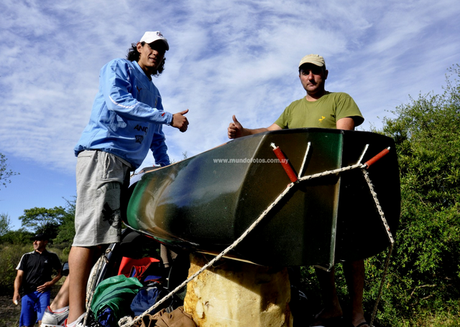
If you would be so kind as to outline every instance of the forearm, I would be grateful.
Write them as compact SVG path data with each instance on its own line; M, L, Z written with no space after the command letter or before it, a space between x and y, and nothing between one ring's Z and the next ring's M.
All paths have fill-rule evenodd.
M57 283L62 277L62 273L61 271L50 281L51 285L51 286Z
M170 164L170 160L169 156L167 152L167 146L165 142L165 139L163 134L158 134L153 140L150 148L152 152L155 162L156 165L165 166Z
M20 294L19 289L20 291L20 285L16 286L16 284L15 282L14 289L14 296L15 296Z
M243 128L242 132L243 136L253 135L269 131L269 129L267 128L261 128L253 129Z
M37 291L42 292L44 292L51 288L57 281L59 281L62 276L62 274L60 273L57 275L51 280L37 287Z
M171 120L172 114L163 110L160 94L156 88L142 90L150 95L143 97L144 101L140 101L141 97L137 87L139 83L135 77L128 72L131 68L127 61L119 60L114 60L102 68L100 76L100 92L96 98L94 105L99 106L105 104L108 110L114 111L118 115L126 119L138 121L147 121L162 124L168 124Z
M19 297L20 293L19 293L22 283L22 276L18 276L15 278L14 285L14 291L13 300L14 300Z
M173 114L165 111L161 108L157 108L153 107L148 104L139 101L131 96L123 98L108 97L110 98L106 102L108 110L112 110L118 115L122 117L130 120L141 121L147 121L156 123L161 124L171 124Z
M244 128L241 124L236 118L236 116L233 116L233 122L229 124L228 131L228 137L231 139L235 139L241 137L257 134L265 132L270 131L280 130L282 128L279 126L275 123L271 125L267 128L260 128L252 129Z

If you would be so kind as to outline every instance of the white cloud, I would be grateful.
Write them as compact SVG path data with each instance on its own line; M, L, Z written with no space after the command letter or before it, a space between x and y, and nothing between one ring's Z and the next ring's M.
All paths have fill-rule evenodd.
M2 9L0 52L3 62L0 68L0 90L3 117L0 122L1 150L61 170L73 172L74 164L73 148L88 120L92 102L97 91L99 69L114 57L124 57L130 44L140 38L145 30L161 30L168 39L171 49L167 54L166 71L155 82L162 94L165 108L172 113L189 108L190 129L184 134L165 126L171 157L180 161L184 152L191 156L227 141L226 128L234 113L246 127L269 126L290 102L305 95L297 78L297 65L301 57L309 53L324 54L330 71L327 89L348 92L353 96L366 117L365 129L371 123L378 126L386 111L408 101L408 96L440 89L446 69L459 61L460 27L457 18L460 12L460 4L449 1L434 2L422 1L371 3L364 1L242 1L211 2L199 0L167 2L91 1L61 1L54 3L23 1L3 1Z

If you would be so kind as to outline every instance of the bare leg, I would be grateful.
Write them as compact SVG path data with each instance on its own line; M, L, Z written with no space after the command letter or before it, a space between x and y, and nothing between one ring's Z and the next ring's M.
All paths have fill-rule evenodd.
M315 320L319 321L342 316L342 311L337 294L337 291L335 285L335 268L332 268L331 273L316 267L316 272L317 276L322 292L323 301L325 306L323 310L316 316Z
M69 310L68 323L71 323L78 319L86 310L85 304L86 298L86 286L93 263L93 256L95 253L96 248L78 247L72 246L69 256L69 269L70 273L67 279L69 280Z
M344 271L352 303L352 311L351 315L352 323L355 326L365 321L363 307L362 303L363 301L363 294L365 273L364 260L359 260L355 261L344 263Z
M67 306L69 305L69 276L67 276L57 295L55 297L50 305L51 310L54 311Z

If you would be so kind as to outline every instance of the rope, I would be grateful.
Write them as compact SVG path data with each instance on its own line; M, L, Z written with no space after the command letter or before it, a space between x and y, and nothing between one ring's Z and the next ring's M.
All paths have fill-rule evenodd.
M393 244L394 240L389 226L385 217L384 214L383 210L380 204L378 199L377 194L374 189L371 179L370 179L368 171L363 169L362 171L365 179L369 187L370 191L375 203L383 224L387 233L387 235L391 244Z
M134 320L128 319L123 318L119 320L119 327L127 327L131 326L139 320L140 320L147 314L155 309L176 293L185 286L192 280L200 274L209 267L219 260L226 254L234 248L251 232L276 205L290 191L295 184L295 183L290 182L286 188L262 213L257 220L255 220L245 232L236 240L216 257L210 261L205 265L198 271L173 290L167 295L160 300L148 309L143 313L135 318Z
M300 178L298 182L301 182L306 180L310 180L314 178L321 177L329 175L336 174L346 171L358 168L362 169L363 174L366 181L369 187L370 191L383 224L389 240L390 244L389 251L386 260L382 277L380 284L379 291L374 308L371 317L370 326L372 326L374 320L377 312L378 306L381 296L383 292L384 281L385 281L394 244L394 239L387 221L375 191L367 169L370 165L368 163L362 164L358 162L357 164L341 168L323 172L312 175L307 176Z
M90 277L87 285L86 304L86 313L83 322L83 326L87 326L86 325L90 310L90 307L95 290L97 281L102 269L104 263L108 263L107 255L113 250L109 246L105 252L98 260L94 266L90 273Z
M238 245L266 216L291 190L295 185L304 181L331 175L338 174L342 172L360 168L363 172L365 178L367 182L386 230L391 243L390 250L390 255L394 241L385 218L381 207L378 200L369 176L366 170L369 165L360 163L361 158L358 163L353 165L302 177L295 182L289 183L286 188L262 213L240 237L213 259L206 264L198 271L157 302L143 313L133 319L127 316L120 319L118 323L120 327L128 327L132 326L150 312L154 310L163 303L184 287L191 281L209 267L219 260ZM384 275L381 284L378 298L371 321L371 327L373 321L377 306L382 292L384 279L389 262L389 257L388 255ZM367 146L363 152L363 156L367 148ZM305 156L307 155L309 148L308 148Z
M373 198L380 216L383 224L387 233L388 238L390 242L390 247L386 259L381 281L377 298L375 303L370 322L370 326L372 326L374 320L377 312L379 302L383 291L384 281L385 281L394 244L394 239L389 226L385 217L379 201L368 172L367 170L363 169L362 171L365 179L368 185Z
M359 168L365 168L366 166L360 163L359 163L345 167L340 168L311 175L306 176L299 178L298 183L302 182L303 181L310 180L316 178L337 174L342 172Z

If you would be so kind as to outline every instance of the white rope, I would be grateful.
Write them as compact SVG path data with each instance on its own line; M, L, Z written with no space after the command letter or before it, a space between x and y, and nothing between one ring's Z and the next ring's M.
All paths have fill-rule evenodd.
M316 178L324 177L325 176L337 174L342 172L359 168L363 168L366 166L365 165L358 163L356 164L345 167L340 168L331 170L302 177L298 179L298 182L309 180Z
M380 216L383 224L387 233L387 235L391 244L395 243L394 242L394 239L390 230L390 228L385 217L383 210L380 204L378 199L377 194L374 189L372 182L369 176L369 174L367 170L363 169L362 171L365 179L368 185L373 198Z
M147 314L155 309L163 303L186 285L205 270L219 260L226 254L239 244L243 240L262 220L277 203L291 190L295 183L290 183L286 188L267 208L259 217L256 221L254 221L251 225L242 235L223 251L213 259L205 265L197 272L191 276L167 295L157 302L143 313L133 320L121 318L118 323L120 327L127 327L131 326Z
M108 262L107 256L112 250L109 246L105 252L98 260L91 271L89 279L87 284L86 301L86 314L83 321L83 326L86 326L87 319L90 312L90 307L95 290L97 280L102 270L103 264Z
M377 312L379 302L383 291L384 281L385 281L394 244L394 239L389 226L386 219L382 208L378 199L377 194L375 191L367 170L363 169L362 171L365 179L368 185L381 219L387 233L388 238L390 243L390 245L386 260L377 298L375 303L370 322L370 326L372 326L374 320Z
M359 162L356 164L352 165L299 178L296 182L289 183L286 188L262 213L240 237L213 259L206 264L198 271L157 302L143 313L133 319L130 317L124 317L120 319L118 323L120 327L128 327L132 326L150 312L154 310L180 290L196 277L209 267L219 260L240 243L265 217L289 192L295 185L304 181L331 175L338 174L342 172L360 168L362 169L366 180L368 184L376 205L385 227L391 243L390 252L394 241L383 213L372 184L367 172L365 170L368 166ZM377 307L378 301L381 295L381 290L380 292L375 308ZM386 266L388 266L389 258L388 256ZM383 288L383 281L382 279L381 289ZM372 316L371 325L373 321L373 317ZM363 153L367 150L367 146Z

